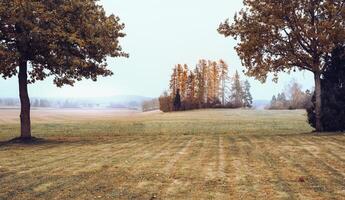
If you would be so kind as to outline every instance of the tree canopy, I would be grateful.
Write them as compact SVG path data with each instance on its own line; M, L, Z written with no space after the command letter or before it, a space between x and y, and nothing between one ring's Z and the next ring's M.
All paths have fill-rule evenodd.
M124 24L120 23L119 17L113 15L107 16L102 6L98 5L95 0L37 0L33 1L19 0L1 0L0 5L0 74L5 78L11 77L17 75L20 60L29 61L31 66L29 73L28 83L33 83L38 80L42 80L49 76L54 76L54 83L60 87L66 84L73 85L77 79L79 81L83 78L91 79L96 81L98 75L107 76L112 75L111 71L107 69L106 56L118 57L128 55L122 51L118 39L126 35L122 32Z
M276 75L281 71L285 72L290 71L296 68L322 72L325 64L324 59L330 56L332 51L338 43L344 43L345 39L345 2L342 0L287 0L281 1L263 0L259 1L253 0L244 0L245 8L240 11L234 18L234 23L230 24L228 20L221 24L218 31L225 36L233 36L240 41L236 49L243 63L247 68L248 75L255 76L260 80L265 81L268 73L272 72Z
M276 81L279 72L289 72L297 69L310 71L314 73L315 84L317 123L317 130L322 130L321 121L321 76L325 69L325 60L331 56L331 53L338 43L344 44L345 40L345 1L341 0L286 0L282 1L264 0L244 0L245 7L234 17L234 22L230 24L228 19L219 25L218 31L227 37L231 36L239 40L236 50L247 70L247 75L253 76L264 83L269 73L273 73Z

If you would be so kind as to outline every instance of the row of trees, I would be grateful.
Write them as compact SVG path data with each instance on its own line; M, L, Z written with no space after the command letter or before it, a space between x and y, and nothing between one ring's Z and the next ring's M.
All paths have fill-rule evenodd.
M11 98L0 98L0 106L16 106L20 105L20 103L19 99Z
M189 69L188 65L184 64L184 65L179 64L174 67L173 70L170 81L169 92L165 92L159 99L160 105L160 109L165 112L180 110L185 110L205 108L226 107L238 108L241 107L252 107L252 97L250 93L250 85L248 81L242 82L237 71L231 79L229 76L229 68L225 61L219 60L219 62L202 59L198 63L194 69Z
M297 82L294 80L287 86L284 92L280 93L279 92L277 96L275 95L273 96L270 104L268 108L271 109L279 110L288 109L307 109L311 107L312 101L311 102L312 96L312 92L310 92L310 90L303 91L302 89L302 85Z
M89 108L100 107L98 103L87 102L85 101L69 100L68 99L62 100L42 99L40 98L32 98L31 101L31 107L40 108ZM16 98L0 98L0 106L9 107L15 107L20 106L20 100ZM111 107L111 104L107 106Z

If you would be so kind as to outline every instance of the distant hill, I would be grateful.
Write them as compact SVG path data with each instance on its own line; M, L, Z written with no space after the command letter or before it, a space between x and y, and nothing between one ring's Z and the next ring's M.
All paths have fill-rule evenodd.
M262 110L266 108L270 103L270 101L268 100L254 100L253 102L253 106L255 109Z

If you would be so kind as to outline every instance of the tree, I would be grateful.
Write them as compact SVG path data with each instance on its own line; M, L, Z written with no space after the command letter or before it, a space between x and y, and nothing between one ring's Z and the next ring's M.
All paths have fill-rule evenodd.
M181 100L180 91L181 90L177 89L176 94L174 98L174 102L173 103L174 107L174 111L179 111L181 108Z
M171 76L170 83L170 90L173 97L176 95L176 92L178 88L177 79L178 79L177 76L177 67L176 65L173 69L173 72Z
M288 101L284 92L280 93L278 93L277 98L277 103L279 103L278 108L281 109L287 109L288 107Z
M196 80L195 76L193 72L194 71L191 71L188 76L187 85L187 92L186 101L187 101L189 105L187 105L187 109L190 109L195 108L195 100Z
M209 74L208 72L209 80L209 100L212 106L213 105L219 103L219 98L220 80L220 76L218 63L214 61L210 61L209 64Z
M243 98L243 93L244 95L243 89L240 78L238 71L236 71L235 75L234 75L231 87L231 102L235 108L239 108L243 106L244 105Z
M297 68L301 70L308 70L314 74L316 103L315 105L316 121L316 131L322 131L321 116L321 77L325 70L325 59L329 57L336 44L341 44L345 42L345 1L341 0L322 0L316 1L294 0L277 1L267 0L256 1L252 0L244 0L245 9L242 9L234 19L234 23L230 24L228 20L221 24L218 30L220 34L233 37L240 40L236 50L247 69L247 75L254 76L261 81L265 81L268 73L273 72L276 80L278 72L288 72Z
M66 85L73 85L77 79L78 82L84 78L96 81L98 76L108 76L114 74L107 68L106 57L109 56L114 57L129 56L121 50L119 43L119 38L126 36L122 31L125 25L120 22L119 18L113 15L107 17L102 6L98 5L97 0L78 0L72 1L54 0L38 0L34 1L14 0L2 0L0 3L0 73L4 79L18 75L19 81L19 90L21 105L21 112L20 116L21 126L21 135L20 139L31 139L30 102L27 87L28 83L33 83L37 81L43 80L49 76L54 76L54 83L59 87Z
M307 97L305 93L302 89L302 85L297 82L296 80L292 80L290 84L288 86L286 90L286 94L288 95L289 101L289 109L303 109L305 105L305 100Z
M244 83L244 90L243 88L244 96L243 94L244 107L249 108L251 108L253 103L253 99L252 96L250 92L250 88L251 88L250 84L248 80L247 79Z
M178 64L177 67L177 85L175 93L176 92L178 91L176 90L180 90L180 92L181 92L182 88L183 82L183 68L181 64ZM180 93L180 95L182 94Z
M325 131L345 131L345 48L343 45L339 45L338 47L333 50L332 57L327 62L326 69L322 81L322 119L323 126ZM309 123L314 127L316 127L315 99L315 94L313 97L313 104L308 110L307 108Z
M195 71L197 83L197 96L198 104L199 108L203 108L202 107L206 101L205 100L207 97L207 92L206 88L207 80L206 81L207 75L207 65L206 60L200 60L197 66Z
M270 103L269 109L273 108L273 106L274 108L277 102L277 99L275 95L273 95Z
M228 65L224 62L226 61L221 60L219 61L220 73L220 94L221 102L223 106L226 104L226 95L227 83L229 80L228 69Z
M186 98L187 94L186 95L187 91L187 87L188 75L188 65L184 64L183 69L181 80L181 89L180 87L181 93L181 98L184 99Z

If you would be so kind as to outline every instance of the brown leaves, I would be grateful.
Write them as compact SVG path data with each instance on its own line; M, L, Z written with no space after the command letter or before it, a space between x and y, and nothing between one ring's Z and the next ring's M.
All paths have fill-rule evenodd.
M245 8L235 15L235 19L231 25L228 19L218 27L218 32L226 37L231 36L239 40L239 44L235 48L243 63L247 69L247 74L253 76L262 81L265 81L267 74L271 72L289 71L295 67L315 72L323 70L324 59L334 48L336 44L345 42L345 10L344 1L338 0L311 1L301 0L274 1L268 0L259 1L251 0L244 0Z
M0 4L0 38L0 72L5 77L16 74L17 62L18 57L23 57L32 64L29 83L38 80L42 80L49 76L55 76L54 82L58 87L66 84L73 85L74 81L84 78L96 80L98 75L105 76L112 75L112 72L108 70L106 60L107 56L116 57L128 57L119 44L119 39L125 36L123 32L124 24L120 22L119 17L112 15L107 17L102 6L97 5L95 0L86 0L64 1L60 0L18 1L3 0Z

